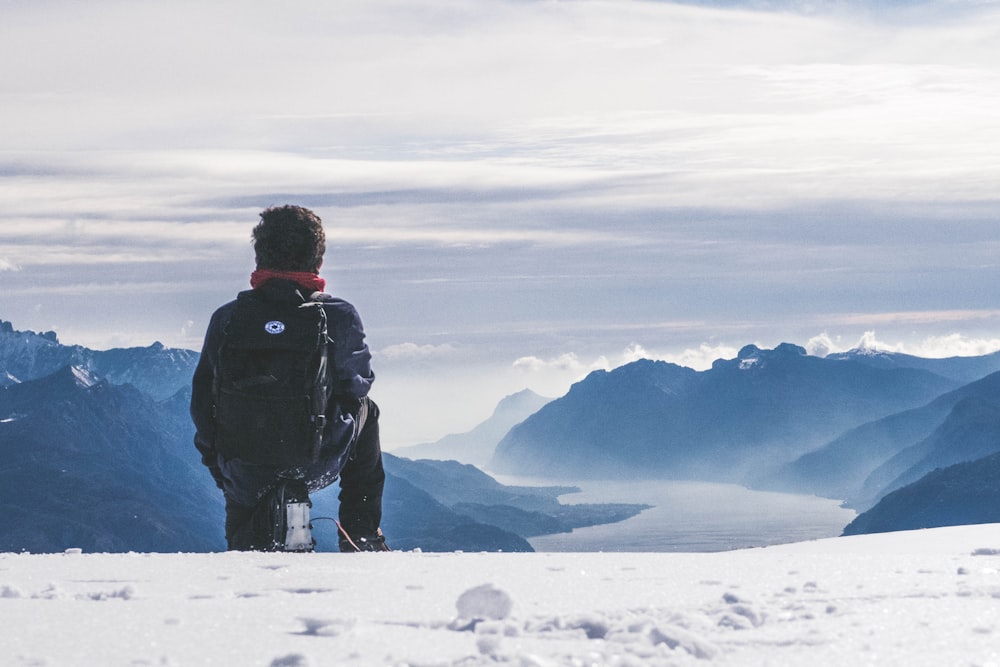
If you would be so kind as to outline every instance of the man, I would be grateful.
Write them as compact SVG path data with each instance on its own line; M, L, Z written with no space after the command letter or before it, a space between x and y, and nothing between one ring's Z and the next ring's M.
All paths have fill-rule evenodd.
M353 305L324 293L325 281L318 276L325 251L325 235L320 218L301 206L283 206L264 210L253 232L256 266L249 289L218 309L211 318L192 386L191 413L196 429L195 445L226 500L226 539L231 550L312 551L314 543L308 517L309 493L326 487L340 477L339 544L342 551L389 551L380 529L384 476L378 426L379 408L367 397L374 377L361 321Z

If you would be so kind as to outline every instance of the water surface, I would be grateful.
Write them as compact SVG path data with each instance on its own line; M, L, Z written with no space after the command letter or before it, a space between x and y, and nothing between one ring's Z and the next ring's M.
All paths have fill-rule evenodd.
M588 481L577 484L583 492L564 495L560 499L564 504L609 502L646 503L655 507L622 522L578 529L573 532L529 538L529 542L538 551L564 551L713 552L809 540L840 535L843 529L856 515L855 511L841 507L838 501L819 497L751 490L737 485L682 481L630 481L624 482Z

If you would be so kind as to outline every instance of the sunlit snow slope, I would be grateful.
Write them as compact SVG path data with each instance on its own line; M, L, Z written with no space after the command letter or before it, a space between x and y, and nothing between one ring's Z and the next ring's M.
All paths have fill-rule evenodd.
M997 664L1000 660L1000 524L850 537L715 554L423 554L116 554L0 555L0 663L7 665L382 665L516 664L691 665Z

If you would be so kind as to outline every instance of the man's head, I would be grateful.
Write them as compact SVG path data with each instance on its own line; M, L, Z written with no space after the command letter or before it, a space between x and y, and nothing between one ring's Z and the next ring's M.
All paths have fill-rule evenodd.
M320 218L310 210L299 206L286 205L266 209L260 213L261 220L252 231L256 256L257 268L276 271L312 272L319 273L325 251L325 235Z

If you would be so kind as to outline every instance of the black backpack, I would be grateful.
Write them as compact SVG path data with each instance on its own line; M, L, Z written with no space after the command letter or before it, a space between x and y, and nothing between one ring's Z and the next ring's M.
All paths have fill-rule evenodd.
M326 313L321 302L300 297L298 301L272 300L251 289L239 294L231 318L224 331L215 381L215 402L216 448L226 460L239 459L250 463L283 467L305 466L316 461L322 442L330 391L327 368L328 340Z

